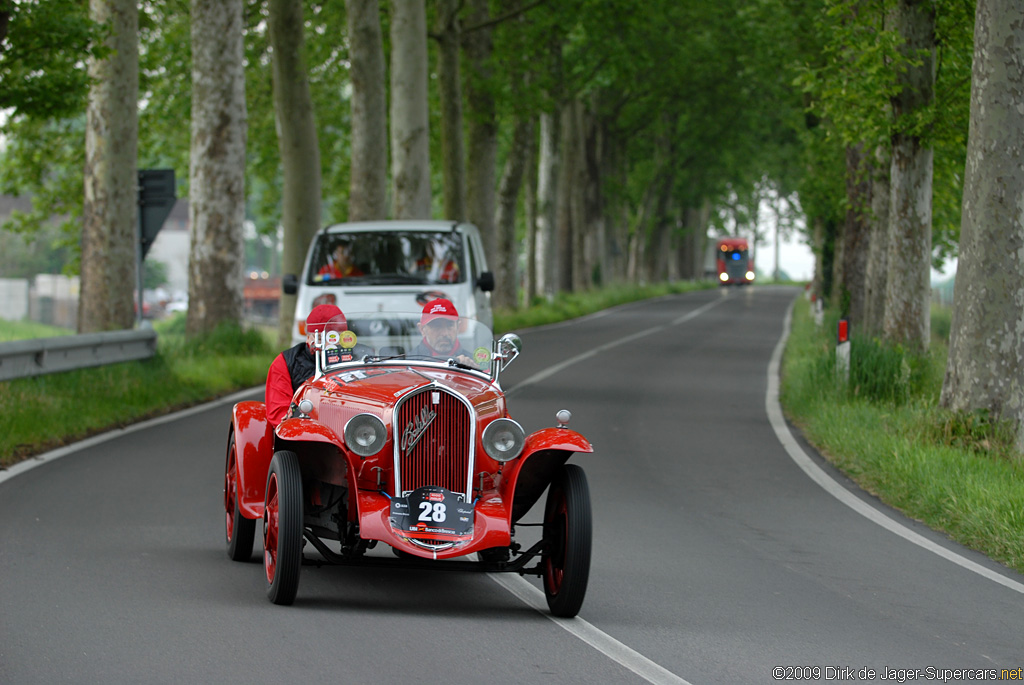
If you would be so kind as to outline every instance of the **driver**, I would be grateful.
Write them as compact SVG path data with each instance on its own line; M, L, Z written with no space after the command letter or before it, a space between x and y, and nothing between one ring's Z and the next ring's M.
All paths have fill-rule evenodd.
M439 298L427 302L423 308L420 321L417 327L423 337L421 343L412 351L412 355L450 358L474 368L479 368L471 356L462 346L458 338L458 327L459 315L453 303L449 299Z
M306 341L285 350L277 356L269 367L265 392L266 417L270 425L276 427L286 416L295 392L304 381L313 376L316 367L313 355L314 336L315 332L342 331L347 330L347 321L340 308L332 304L323 304L313 308L306 318Z

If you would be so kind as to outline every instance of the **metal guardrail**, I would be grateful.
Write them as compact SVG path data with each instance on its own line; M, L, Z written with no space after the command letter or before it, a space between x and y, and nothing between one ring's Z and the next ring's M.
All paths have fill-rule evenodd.
M0 381L46 374L109 364L150 358L156 353L157 335L154 330L140 329L13 341L0 343Z

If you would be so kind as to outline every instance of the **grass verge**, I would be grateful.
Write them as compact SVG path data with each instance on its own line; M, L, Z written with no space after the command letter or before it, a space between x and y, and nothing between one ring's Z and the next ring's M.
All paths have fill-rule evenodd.
M838 382L835 365L834 318L818 328L811 319L808 303L801 299L795 305L792 330L785 354L780 399L788 417L828 460L881 500L959 542L1024 573L1024 463L1014 449L1013 434L1008 425L992 422L985 415L948 412L937 405L947 356L948 310L933 311L933 332L937 333L928 355L918 356L859 337L851 341L850 382Z
M151 359L0 382L0 467L6 467L29 456L102 432L193 405L265 382L267 370L276 352L262 333L225 326L200 339L185 341L183 315L158 324L158 352ZM9 338L26 337L23 324L3 324Z

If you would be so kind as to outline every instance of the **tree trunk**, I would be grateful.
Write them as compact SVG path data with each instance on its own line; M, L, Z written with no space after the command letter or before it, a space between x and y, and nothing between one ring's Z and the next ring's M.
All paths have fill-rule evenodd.
M437 8L437 30L434 36L439 43L438 78L441 113L441 150L444 192L444 218L460 221L467 220L465 158L463 136L462 92L460 64L461 30L458 19L458 13L462 0L439 0Z
M652 218L653 224L648 236L646 272L646 279L650 282L662 282L668 278L671 249L671 219L668 211L671 198L671 190L673 183L673 175L663 166L664 172L655 180L656 192L656 203Z
M135 0L91 0L90 11L94 21L111 28L106 42L112 53L102 60L89 59L88 71L93 80L87 108L80 298L78 314L78 332L83 333L132 328L135 320L133 290L137 282L138 212L137 208L138 70L138 9Z
M949 355L940 404L955 411L987 410L994 419L1008 420L1017 426L1017 450L1024 455L1024 204L1024 167L1021 163L1021 152L1024 148L1024 86L1020 77L1020 66L1024 60L1024 24L1020 20L1019 4L1010 0L977 0L969 134L962 211L959 260L955 288Z
M394 219L429 219L431 215L428 100L428 62L425 9L424 0L391 0L391 141Z
M928 0L897 0L896 25L905 42L904 53L920 61L919 66L909 66L901 75L900 91L892 103L898 131L893 137L890 178L891 182L890 231L884 336L886 340L919 352L928 350L930 323L929 317L931 249L931 215L933 152L924 146L920 138L900 129L901 120L920 108L928 106L933 98L934 80L935 18L934 5Z
M349 46L351 93L351 161L348 221L378 220L387 218L387 116L385 66L379 5L377 0L346 0Z
M467 217L480 229L488 260L494 264L503 259L498 253L497 239L494 225L495 201L495 183L498 143L495 99L491 91L493 72L491 61L493 49L491 27L465 30L463 41L468 70L466 82L466 98L468 113ZM484 25L490 18L487 0L471 0L468 5L467 27ZM505 284L497 283L495 288L501 288Z
M243 244L246 114L243 57L243 3L239 0L192 0L191 13L192 73L192 110L189 208L192 231L189 266L189 305L186 324L187 334L194 335L210 331L223 321L240 322L242 317L244 256Z
M570 250L571 254L572 291L579 292L589 288L590 278L590 263L588 251L588 243L587 202L586 198L588 182L587 159L587 118L585 114L586 106L582 100L576 100L573 107L573 128L575 129L573 151L574 158L571 165L574 172L568 188L571 207L571 227L570 238L572 245Z
M526 233L525 258L525 266L526 270L522 303L524 307L529 307L538 293L538 283L537 278L538 270L537 253L538 219L539 215L538 208L537 176L534 172L537 168L538 147L535 133L537 122L536 115L531 122L531 129L535 131L531 136L528 146L527 156L525 162L525 176L524 198Z
M526 162L533 137L533 118L527 114L516 119L512 142L498 192L499 198L495 220L495 224L497 231L499 260L496 266L495 280L498 285L494 291L492 304L497 308L514 309L518 306L518 287L520 280L518 270L518 251L515 238L516 228L516 210Z
M626 278L629 283L640 284L646 283L647 277L645 271L646 255L648 244L648 225L653 219L654 209L658 200L657 183L649 183L646 188L632 229L629 237Z
M574 100L563 105L560 114L560 164L558 184L558 196L556 208L556 287L558 291L572 292L574 283L573 267L574 263L573 248L574 244L573 235L576 219L574 215L575 205L575 181L577 174L578 153L576 149L579 144L579 132L575 114L578 103Z
M315 118L307 71L303 56L303 4L301 0L270 0L268 25L272 52L273 90L276 124L283 177L282 200L282 218L283 240L281 258L282 273L300 274L308 248L321 225L321 166ZM296 296L281 293L279 316L279 342L286 346L294 333L292 329L295 315Z
M537 235L536 239L537 287L538 293L550 299L557 293L556 266L557 242L556 234L558 196L558 179L560 175L560 116L545 112L540 115L539 127L540 131L537 188Z
M871 208L869 250L866 274L865 297L864 332L870 336L879 336L883 330L885 310L885 295L888 272L887 263L889 244L889 206L890 198L888 149L881 146L876 149L871 168Z
M580 179L579 184L581 200L582 235L580 241L582 257L578 263L578 283L584 288L590 288L601 283L605 269L606 233L602 192L602 169L604 149L604 137L600 123L591 108L581 105L580 110L581 136L580 155Z
M682 279L697 280L704 278L704 260L706 249L707 224L709 217L709 205L705 202L701 208L688 207L683 210L683 233L679 274Z
M870 197L870 180L867 159L863 152L863 144L853 145L846 148L846 184L847 206L843 236L843 299L847 301L843 314L847 316L853 326L862 326L864 321L867 262L870 245L870 226L869 219Z
M811 287L812 293L816 298L820 299L824 298L826 294L825 283L825 265L824 261L825 243L825 221L819 216L809 217L809 223L811 223L813 252L815 260L815 264Z

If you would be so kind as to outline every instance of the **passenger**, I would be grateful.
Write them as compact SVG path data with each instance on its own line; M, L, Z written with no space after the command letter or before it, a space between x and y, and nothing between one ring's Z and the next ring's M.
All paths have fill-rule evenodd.
M268 422L275 427L283 420L289 409L294 394L303 382L314 375L316 366L313 354L314 334L318 332L337 331L341 332L347 330L347 321L339 307L329 304L323 304L313 308L306 319L306 341L285 350L276 357L269 368L266 384L265 395L266 414Z
M353 264L351 253L351 247L348 243L340 242L335 247L332 254L329 258L329 262L322 267L318 272L318 278L321 280L332 280L364 275L363 271Z
M435 253L438 249L438 245L432 239L426 243L423 257L416 262L416 270L426 272L426 276L434 276L437 282L454 283L459 280L459 266L452 260L446 258L443 262L435 257Z
M461 345L458 336L458 313L453 303L449 299L439 298L427 302L423 308L420 321L417 327L424 338L414 350L411 355L451 358L461 363L478 368L471 356Z

